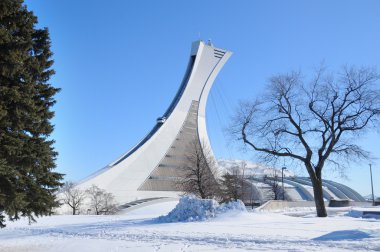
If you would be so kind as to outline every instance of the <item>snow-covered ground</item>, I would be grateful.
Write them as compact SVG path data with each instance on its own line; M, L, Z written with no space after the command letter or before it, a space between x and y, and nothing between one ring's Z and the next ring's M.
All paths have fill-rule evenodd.
M185 222L163 222L156 218L161 215L166 215L176 206L177 201L154 204L131 211L123 215L105 216L55 216L39 218L37 223L29 225L26 220L15 222L8 222L5 229L0 230L0 251L62 251L66 252L83 251L244 251L248 250L261 251L380 251L380 219L372 219L354 218L346 215L350 208L338 209L329 209L330 216L326 218L316 218L311 208L289 209L282 212L261 212L227 211L205 221Z

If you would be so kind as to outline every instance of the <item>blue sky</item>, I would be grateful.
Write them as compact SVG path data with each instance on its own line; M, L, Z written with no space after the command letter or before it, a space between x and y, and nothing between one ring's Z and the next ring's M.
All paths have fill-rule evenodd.
M66 174L66 180L79 180L114 160L138 142L154 126L156 118L164 113L176 92L185 70L192 42L201 38L205 40L212 39L215 46L231 50L234 54L222 70L214 84L207 107L208 130L214 151L218 158L246 158L255 161L251 152L241 153L237 144L233 149L223 130L228 124L229 119L240 100L251 99L262 92L270 75L301 69L306 73L323 62L331 70L335 70L345 64L375 66L380 72L380 1L372 1L190 1L131 1L67 0L63 1L29 0L25 4L39 17L39 27L49 27L52 43L56 74L51 82L62 90L57 96L54 138L59 155L57 170ZM328 177L345 183L364 194L370 194L369 169L367 163L353 165L346 173L349 180L344 180L335 172L324 171ZM380 134L371 133L358 141L376 157L380 158ZM380 161L376 161L373 167L376 193L380 195Z

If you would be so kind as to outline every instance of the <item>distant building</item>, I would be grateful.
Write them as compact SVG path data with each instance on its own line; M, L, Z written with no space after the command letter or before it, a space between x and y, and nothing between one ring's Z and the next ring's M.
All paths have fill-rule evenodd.
M244 177L247 182L244 199L245 202L253 201L261 204L269 200L274 199L274 195L273 184L276 182L281 193L280 199L284 199L290 201L314 201L313 190L311 180L307 177L300 177L296 176L291 172L285 169L284 178L284 195L282 195L282 178L281 169L276 169L262 165L251 163L247 161L237 160L219 160L219 168L224 170L226 172L233 173L232 169L241 169L242 163L244 162ZM327 202L331 199L342 200L349 200L357 202L365 202L366 200L363 196L351 188L342 184L329 180L323 180L323 197ZM243 174L241 170L238 174Z

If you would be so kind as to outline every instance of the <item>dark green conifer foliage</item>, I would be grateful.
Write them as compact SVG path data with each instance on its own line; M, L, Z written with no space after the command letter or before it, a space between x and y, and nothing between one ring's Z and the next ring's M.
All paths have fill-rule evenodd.
M33 222L33 216L49 215L53 207L59 206L55 198L55 193L61 184L62 175L53 171L55 167L55 161L57 154L53 148L54 141L48 138L53 130L53 126L49 120L55 115L51 109L55 102L54 95L60 90L51 86L48 82L54 72L51 68L52 65L49 34L47 29L36 29L37 19L32 12L28 11L22 0L0 0L0 7L0 227L4 227L4 213L8 215L11 220L15 220L22 216L26 216Z

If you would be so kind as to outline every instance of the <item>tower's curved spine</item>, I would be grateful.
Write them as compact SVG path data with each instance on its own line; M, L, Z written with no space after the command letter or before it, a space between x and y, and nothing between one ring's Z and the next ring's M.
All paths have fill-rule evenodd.
M122 156L102 169L80 182L77 187L87 188L93 184L114 194L117 201L121 204L143 198L164 197L172 197L178 195L173 181L183 164L186 151L185 146L194 138L202 144L210 148L210 143L208 138L205 119L207 98L215 78L232 53L223 49L215 48L211 43L206 44L202 41L197 41L192 44L191 52L188 66L182 83L175 97L164 115L158 119L156 125L143 140Z

